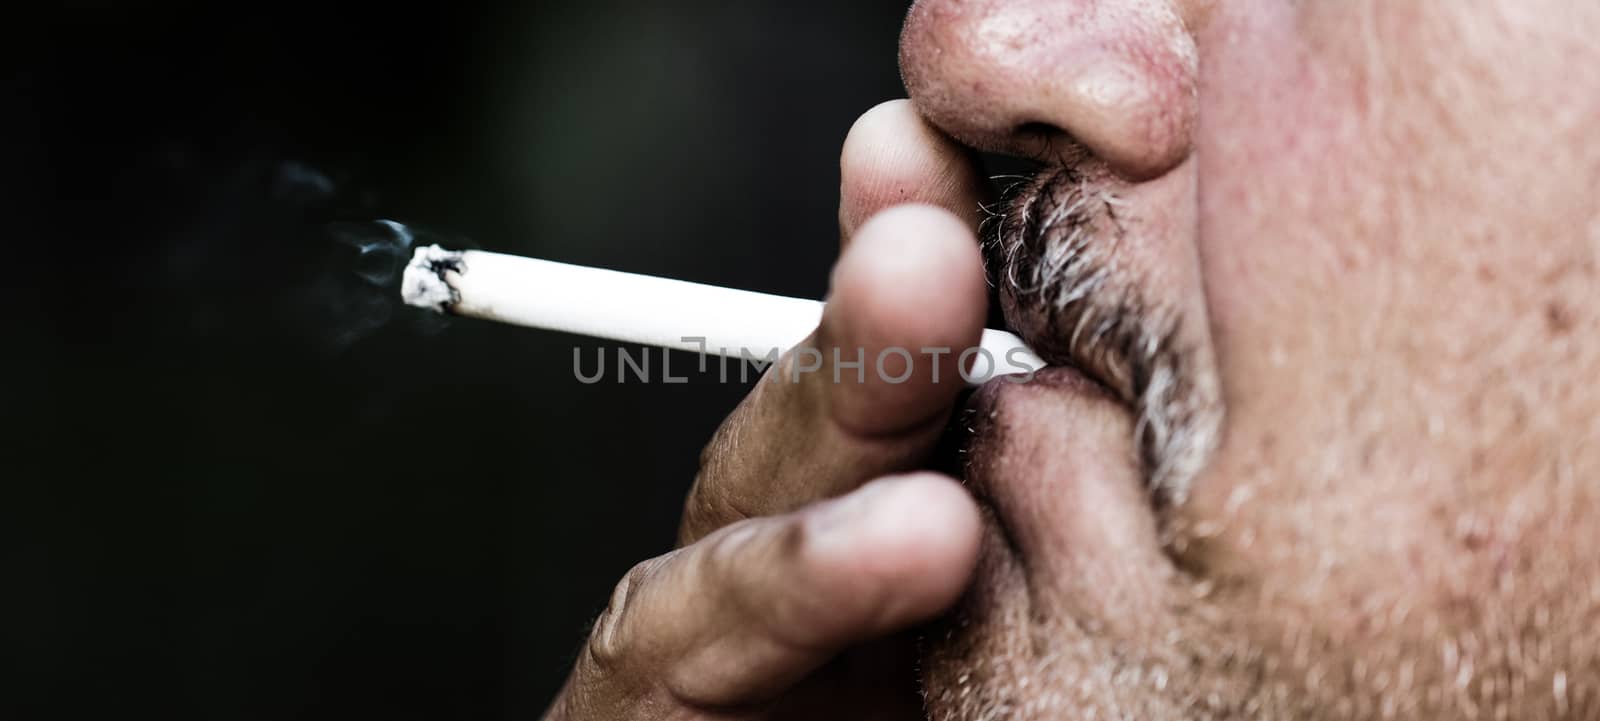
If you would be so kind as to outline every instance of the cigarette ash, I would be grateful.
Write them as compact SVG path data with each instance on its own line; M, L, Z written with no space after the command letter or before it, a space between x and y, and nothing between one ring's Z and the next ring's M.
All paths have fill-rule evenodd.
M407 264L415 249L440 242L467 245L466 239L442 236L432 231L392 220L381 219L369 221L343 221L326 224L324 233L334 242L329 245L330 257L320 267L324 269L317 281L319 289L339 290L337 303L332 293L321 293L314 296L325 300L307 309L308 314L318 315L335 335L335 350L346 348L393 325L427 336L439 333L448 325L448 318L437 313L408 313L398 316L394 309L401 306L396 291L404 283Z
M467 271L462 252L446 250L437 245L418 247L404 271L401 292L402 297L408 305L433 309L440 313L446 313L460 299L458 291L449 283L445 273L461 274Z

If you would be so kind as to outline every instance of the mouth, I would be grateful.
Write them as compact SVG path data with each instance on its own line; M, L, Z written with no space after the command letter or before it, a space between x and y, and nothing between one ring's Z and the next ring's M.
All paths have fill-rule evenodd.
M1168 560L1160 553L1157 515L1141 488L1129 408L1100 382L1069 366L1045 367L1026 382L992 381L973 392L959 415L968 440L962 476L982 515L984 535L974 579L959 604L920 635L921 677L931 718L996 718L1039 719L1078 717L1095 698L1064 700L1063 689L1087 689L1083 669L1106 668L1107 659L1135 658L1121 639L1141 639L1141 628L1164 618L1165 598L1160 581Z
M994 506L990 474L983 472L989 455L1002 449L1013 438L996 432L1003 424L998 422L1002 408L1011 410L1013 406L1043 402L1065 407L1076 407L1084 403L1113 408L1124 414L1132 414L1125 403L1102 382L1069 364L1053 364L1036 372L1026 381L998 378L969 391L961 400L952 421L951 432L946 434L946 442L941 444L936 469L961 479L981 505ZM1044 431L1044 423L1033 425L1032 433Z
M1148 262L1148 249L1167 241L1144 237L1162 225L1142 218L1141 187L1127 184L1101 169L1058 166L1046 169L1009 189L983 228L986 267L1006 323L1049 364L1072 369L1125 407L1134 419L1134 440L1149 493L1158 505L1182 503L1190 482L1214 447L1222 411L1207 351L1186 340L1184 308L1193 308L1166 283L1163 264Z
M1008 191L983 229L986 268L1004 324L1024 339L1049 365L1024 382L1002 377L972 392L954 418L952 435L962 450L945 468L962 478L983 513L985 533L977 572L960 605L923 635L923 675L929 712L936 718L1062 718L1105 703L1097 697L1068 700L1061 689L1086 689L1083 669L1105 669L1109 658L1139 670L1143 663L1125 641L1162 633L1169 613L1167 523L1214 446L1221 417L1197 258L1192 165L1156 180L1133 185L1089 165L1048 168ZM1159 702L1141 693L1140 704Z

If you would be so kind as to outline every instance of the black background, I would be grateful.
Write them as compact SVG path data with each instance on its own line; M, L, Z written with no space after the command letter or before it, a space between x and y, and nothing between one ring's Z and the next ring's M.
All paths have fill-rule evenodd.
M72 2L8 21L3 125L4 271L0 273L0 495L0 718L38 719L146 716L216 719L537 717L615 581L635 561L667 551L700 445L745 390L737 385L581 385L572 376L573 337L459 320L440 331L356 280L332 222L393 218L478 247L787 294L820 297L836 243L837 150L853 118L878 101L901 95L894 50L904 3L854 0L552 3L476 1L379 4Z

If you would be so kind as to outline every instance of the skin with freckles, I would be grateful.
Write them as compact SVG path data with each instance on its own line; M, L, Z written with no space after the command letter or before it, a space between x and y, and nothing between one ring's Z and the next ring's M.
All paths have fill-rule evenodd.
M685 509L680 548L639 565L622 582L547 717L553 719L1409 719L1600 719L1600 245L1600 74L1600 5L1566 0L1411 1L1185 0L919 0L909 11L899 56L910 99L874 107L852 129L841 156L841 251L823 324L808 342L820 349L972 343L983 320L987 278L1009 324L1052 365L1027 383L992 382L966 400L919 369L907 384L786 382L769 373L712 439ZM986 198L970 148L1036 159L1040 171L999 198ZM948 426L965 445L957 479L921 471Z

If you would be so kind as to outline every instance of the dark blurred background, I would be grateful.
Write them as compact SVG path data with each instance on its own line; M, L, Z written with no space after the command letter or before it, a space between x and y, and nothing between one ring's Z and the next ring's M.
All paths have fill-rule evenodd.
M901 95L894 54L903 1L566 2L426 1L412 4L65 2L6 23L6 105L0 120L6 264L0 283L0 633L0 719L528 718L541 713L614 582L632 563L668 550L699 447L745 390L740 385L580 384L572 375L573 337L464 320L436 328L354 275L349 244L391 217L453 243L780 293L820 297L836 243L837 150L853 118L878 101Z

